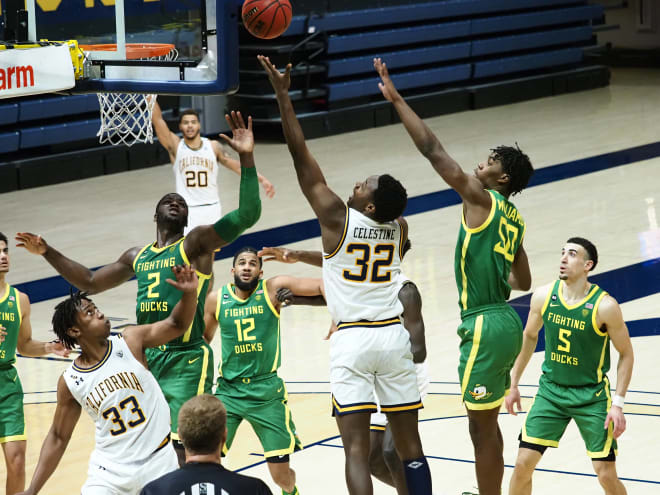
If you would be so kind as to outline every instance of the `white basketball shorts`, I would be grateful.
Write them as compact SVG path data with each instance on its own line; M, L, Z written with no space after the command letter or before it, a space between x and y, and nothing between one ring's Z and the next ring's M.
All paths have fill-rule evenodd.
M420 394L422 400L426 397L430 383L428 372L428 367L427 360L423 362L414 364L417 377L417 384ZM380 411L380 402L377 396L376 399L378 412L372 414L370 420L370 429L377 431L384 431L388 422L387 417L384 413Z
M188 224L184 230L184 235L186 235L194 228L200 225L207 225L216 223L221 218L222 214L221 204L218 202L208 205L194 206L188 206Z
M123 464L106 461L101 455L94 451L90 459L87 479L81 490L81 495L137 495L146 484L178 468L178 461L177 456L171 443L170 443L143 461L134 463Z
M374 392L380 400L382 412L397 412L423 408L417 384L417 377L412 359L409 334L400 323L379 327L362 326L358 323L348 328L343 328L331 335L330 368L330 377L333 405L333 415L339 415L364 412L374 413L377 409Z

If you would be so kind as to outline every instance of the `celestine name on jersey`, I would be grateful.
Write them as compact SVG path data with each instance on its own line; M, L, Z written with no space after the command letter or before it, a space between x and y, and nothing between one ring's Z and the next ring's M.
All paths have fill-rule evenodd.
M213 170L216 164L215 158L212 160L204 156L192 155L187 156L183 156L179 161L178 166L179 171L182 172L189 167L201 167L205 168L209 170Z
M497 199L497 208L510 220L516 223L523 223L523 220L521 214L513 204L509 203L503 199Z
M381 229L377 228L355 227L353 230L353 237L357 239L385 240L393 241L398 240L397 234L395 229L385 228Z
M136 274L139 272L158 270L163 268L174 267L176 264L176 256L171 256L173 257L153 260L155 261L138 262L135 267Z
M264 314L264 310L263 306L249 306L245 307L224 308L224 317L240 317L253 315L258 314Z
M14 322L15 320L15 314L10 312L0 312L0 320L3 321L9 321Z
M98 414L103 400L111 393L119 389L131 389L145 393L136 375L132 372L120 372L110 376L99 382L89 394L85 397L85 404L91 409Z
M586 323L584 320L579 320L569 317L557 314L552 312L548 312L547 317L549 321L558 325L572 329L584 330Z

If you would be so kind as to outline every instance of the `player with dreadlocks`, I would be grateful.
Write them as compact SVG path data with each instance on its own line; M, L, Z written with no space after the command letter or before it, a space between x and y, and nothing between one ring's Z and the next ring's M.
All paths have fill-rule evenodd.
M156 380L148 369L145 349L162 345L184 334L193 322L197 306L198 277L193 267L179 265L172 268L176 280L168 279L164 281L180 294L180 299L168 316L157 322L129 327L120 335L110 336L110 322L85 293L75 293L57 305L52 321L54 331L66 348L79 347L81 352L59 378L57 386L57 403L52 425L44 441L39 460L29 487L25 494L37 494L55 470L65 451L83 409L95 423L95 448L90 458L87 480L79 492L83 495L105 493L137 494L144 485L178 467L177 456L170 441L170 413L167 401Z
M512 289L528 291L531 286L531 276L526 253L522 245L526 224L509 197L520 192L526 187L534 171L530 160L518 147L500 146L492 150L486 161L479 164L472 175L466 174L457 162L452 159L433 133L398 93L390 78L385 64L378 57L373 64L381 79L379 87L385 98L392 103L406 129L417 147L447 184L460 194L463 204L463 213L455 254L455 271L462 322L457 330L461 340L459 370L462 397L468 413L470 435L474 446L476 474L480 495L500 495L503 474L503 441L498 422L499 409L511 384L510 371L522 345L522 323L516 312L506 302Z

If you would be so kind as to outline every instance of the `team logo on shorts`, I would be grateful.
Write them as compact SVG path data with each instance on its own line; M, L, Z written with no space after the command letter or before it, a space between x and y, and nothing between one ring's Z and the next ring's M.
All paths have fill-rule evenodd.
M482 400L488 398L492 395L492 392L488 392L486 386L481 385L477 384L473 390L474 391L469 391L470 394L474 400Z

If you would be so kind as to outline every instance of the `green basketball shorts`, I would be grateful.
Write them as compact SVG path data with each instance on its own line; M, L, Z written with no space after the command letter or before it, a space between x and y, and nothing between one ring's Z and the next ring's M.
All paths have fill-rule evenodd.
M213 375L213 353L210 347L204 342L198 342L192 345L180 348L169 348L164 351L157 348L150 348L145 351L150 370L158 382L170 408L172 438L178 441L177 426L177 418L179 410L183 403L194 396L206 393L212 393Z
M263 447L265 458L288 455L303 448L297 433L288 404L288 395L284 381L275 373L263 376L228 381L219 376L215 394L225 405L227 412L227 426L228 432L225 450L225 454L231 446L237 429L243 419L249 422L253 428Z
M497 305L483 306L465 315L457 331L460 338L460 360L458 369L461 386L462 399L468 409L482 410L499 407L510 387L510 371L521 348L522 342L522 323L516 312L507 303Z
M548 447L558 447L559 441L571 419L575 420L586 447L589 458L600 459L607 457L612 449L617 453L617 443L613 436L613 423L609 425L608 429L604 429L604 423L611 405L609 382L607 378L598 384L576 387L563 386L545 379L542 375L538 392L523 424L521 438L523 442Z
M23 389L16 368L12 366L0 368L0 444L8 442L26 440L23 404Z

